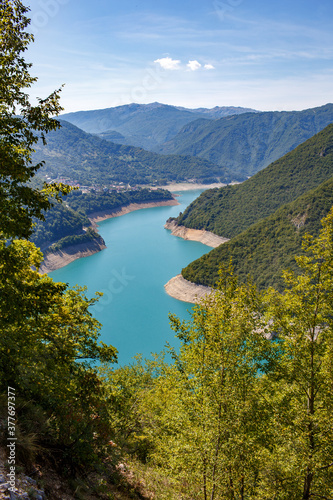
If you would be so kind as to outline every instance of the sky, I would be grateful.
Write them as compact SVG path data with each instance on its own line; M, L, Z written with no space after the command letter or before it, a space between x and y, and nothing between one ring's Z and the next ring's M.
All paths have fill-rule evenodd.
M22 0L30 8L31 30L36 39L25 54L26 60L33 63L32 74L39 79L30 92L32 98L44 98L64 83L61 102L65 112L108 108L136 102L144 104L155 102L191 108L223 106L242 106L264 111L273 110L302 110L333 102L333 0L91 0Z

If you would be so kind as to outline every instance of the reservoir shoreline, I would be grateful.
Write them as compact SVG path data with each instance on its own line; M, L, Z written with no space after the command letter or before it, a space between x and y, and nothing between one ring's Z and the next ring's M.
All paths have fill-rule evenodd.
M107 248L86 259L78 259L70 265L57 270L50 274L55 281L65 282L71 285L87 286L87 297L94 297L96 291L100 291L103 295L90 311L101 324L101 340L116 347L119 352L117 365L122 366L133 362L133 356L140 352L144 358L152 359L152 353L161 353L167 341L177 349L179 341L170 328L170 311L182 320L189 320L192 303L174 299L165 290L164 285L183 268L210 250L208 246L195 242L173 237L163 226L170 217L176 218L195 199L201 194L202 190L187 190L175 196L180 205L138 211L99 224L99 233L105 241Z
M166 206L175 206L180 204L176 199L170 199L172 200L167 200L159 202L144 203L140 203L132 204L125 206L115 210L100 211L94 212L88 217L94 227L94 228L98 227L98 222L100 222L107 219L121 216L137 210Z
M206 296L210 294L212 290L211 288L202 285L198 285L187 280L180 274L168 281L168 282L164 287L167 294L174 298L185 302L196 303ZM164 227L169 230L171 230L172 235L188 240L197 241L213 248L215 248L229 240L228 238L224 238L205 230L197 230L178 225L174 219L166 222Z
M167 223L164 226L166 229L171 230L171 234L174 236L180 237L186 240L197 241L213 248L215 248L228 241L229 239L217 235L209 231L203 230L199 230L185 227L177 224L175 220L165 222Z
M92 255L106 248L106 246L95 241L93 241L83 244L73 245L62 250L45 255L45 257L39 269L40 274L45 274L64 267L75 260ZM176 206L180 203L174 198L170 200L165 200L160 202L142 203L131 204L115 210L103 211L96 211L88 216L94 230L98 231L98 223L107 219L124 215L134 211L149 208L168 206ZM190 183L176 183L162 186L162 189L166 189L171 192L180 191L189 191L197 189L205 189L219 188L227 185L220 183L208 184ZM194 233L189 233L184 239L196 241L202 241L194 237ZM213 247L215 246L203 241L203 243ZM220 238L210 232L213 237Z
M168 282L164 286L166 293L170 296L176 299L181 301L190 303L195 304L199 302L208 295L212 293L213 289L202 285L198 285L191 282L187 280L180 274L168 280Z
M96 240L93 240L89 242L70 246L55 252L51 252L44 256L44 259L39 269L39 273L46 274L62 268L74 261L81 258L90 256L105 249L106 246L103 239L103 243ZM144 203L131 204L115 210L95 212L89 215L88 219L92 222L92 226L96 231L98 228L98 222L100 222L107 219L121 216L137 210L166 206L172 206L179 205L179 202L175 199L158 202Z
M84 243L69 246L61 250L55 252L51 252L45 255L42 263L39 269L39 274L46 274L54 271L61 268L78 259L81 258L90 256L106 248L103 238L99 238L102 241L94 240Z

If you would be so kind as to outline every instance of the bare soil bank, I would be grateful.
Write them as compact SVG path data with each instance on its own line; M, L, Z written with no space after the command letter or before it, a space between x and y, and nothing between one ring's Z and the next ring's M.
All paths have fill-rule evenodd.
M40 267L39 272L42 274L48 273L61 268L74 261L74 260L92 255L106 248L106 245L96 240L93 240L88 242L70 246L56 252L47 254L44 259Z
M197 285L193 283L188 281L180 274L168 281L168 283L164 286L166 293L172 297L178 300L191 303L197 303L207 295L209 295L212 291L211 287L206 287L202 285Z
M103 211L95 212L89 215L89 219L93 224L97 224L97 223L107 219L124 215L133 211L142 209L151 208L162 206L173 206L181 204L177 200L173 199L171 200L167 200L165 201L148 203L132 204L120 208L115 210Z
M218 183L209 184L191 183L187 183L183 182L185 183L178 183L170 184L163 186L161 186L161 189L166 189L172 192L177 191L183 191L201 189L210 189L223 187L227 185L228 184Z
M215 248L229 240L226 238L221 237L211 232L204 230L199 230L187 228L184 226L178 226L175 221L167 221L164 227L172 231L172 235L188 240L197 241L202 243L208 246Z
M165 286L166 292L172 297L185 302L196 303L212 291L212 289L202 285L198 285L186 280L181 274L179 274L168 282ZM226 238L221 237L209 231L186 228L185 226L178 226L174 220L172 221L167 221L164 227L172 231L172 235L188 240L197 241L214 248L230 240Z

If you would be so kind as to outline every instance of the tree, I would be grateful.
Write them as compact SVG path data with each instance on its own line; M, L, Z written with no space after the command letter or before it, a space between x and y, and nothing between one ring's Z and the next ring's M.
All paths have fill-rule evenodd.
M83 289L69 289L65 283L57 283L47 276L38 273L43 254L28 239L33 230L34 218L43 219L43 213L51 206L50 195L58 198L69 191L68 186L58 185L45 186L41 189L32 181L41 164L32 165L31 157L34 145L40 139L45 142L45 133L58 128L60 124L51 117L60 113L59 90L44 100L40 99L37 106L32 106L25 91L37 80L28 73L32 65L25 61L22 55L33 38L26 30L30 22L26 15L28 10L20 0L0 0L0 35L1 45L0 62L0 316L0 392L6 392L8 386L16 388L21 397L40 405L48 435L46 442L52 441L67 456L73 470L76 465L93 461L97 450L110 433L101 384L94 366L94 361L113 362L116 358L116 349L98 341L100 325L93 317L89 309L99 297L88 300ZM21 412L25 412L27 405L23 403ZM22 418L20 426L27 419ZM34 427L34 434L40 430Z
M275 437L275 444L266 484L267 491L273 493L277 499L300 499L307 500L316 498L331 499L333 492L333 434L331 422L333 407L332 382L333 326L332 319L333 297L333 208L322 222L323 226L319 238L305 237L303 244L305 255L297 258L299 273L287 271L284 274L286 289L282 295L271 289L266 298L268 305L268 315L273 320L272 327L279 335L278 351L279 355L275 370L268 374L265 381L265 393L270 395L270 402L274 418L272 423L276 432Z
M231 267L223 270L216 290L204 301L194 308L191 321L183 322L171 315L172 326L181 342L180 352L170 349L174 361L169 364L156 360L153 373L149 364L145 370L140 363L136 368L106 373L109 377L109 405L117 412L119 426L123 425L129 434L138 432L148 454L149 461L172 485L174 498L209 500L296 500L331 499L333 494L333 434L332 425L333 403L333 207L328 216L322 220L323 227L317 239L306 235L303 245L304 254L297 258L298 272L284 271L286 287L282 294L272 289L260 295L251 284L239 285ZM274 340L267 340L262 333L267 333Z
M41 139L45 142L45 134L51 130L57 129L60 125L52 116L57 115L62 109L59 103L60 91L55 91L46 99L39 99L39 103L36 107L30 104L28 94L23 91L31 86L37 79L28 74L32 65L23 59L23 54L34 37L26 31L30 21L25 15L29 9L18 0L0 0L0 30L1 42L0 65L0 230L4 238L27 237L31 235L33 227L32 222L32 217L43 218L43 211L50 207L50 194L68 193L68 187L61 185L44 186L42 190L34 188L29 182L43 164L32 165L31 156L35 144Z
M260 298L252 285L239 285L231 267L222 272L218 289L199 305L195 307L191 322L180 322L176 317L172 317L172 324L182 343L179 355L173 350L174 363L166 369L164 376L157 378L153 387L144 397L143 413L150 416L150 436L156 448L151 455L155 462L178 478L191 499L196 498L203 500L225 498L235 499L256 498L258 477L260 472L260 452L267 434L265 423L268 417L263 403L257 391L257 374L259 366L264 369L263 361L268 354L270 348L269 341L259 333L261 327L260 310Z
M61 109L59 102L59 90L44 100L40 99L38 106L32 106L29 101L29 95L23 91L37 81L29 73L31 65L24 60L23 54L34 37L26 31L30 21L26 16L28 9L18 0L0 0L0 37L1 42L0 63L0 242L1 252L0 275L0 321L12 314L25 314L29 308L32 313L36 306L26 298L23 288L29 295L27 283L19 283L14 271L16 249L11 249L11 241L16 238L28 238L33 230L33 217L44 219L43 212L50 207L50 196L68 193L68 187L61 185L45 186L41 189L34 187L31 181L42 164L32 165L31 160L34 145L41 137L44 142L46 133L59 127L59 123L50 117L59 113ZM61 285L53 285L49 281L48 296L52 296L51 289L57 294ZM39 292L32 290L36 284L42 285L37 278L30 282L31 293ZM32 247L21 244L21 252ZM46 308L45 301L39 301ZM33 253L36 257L35 249Z

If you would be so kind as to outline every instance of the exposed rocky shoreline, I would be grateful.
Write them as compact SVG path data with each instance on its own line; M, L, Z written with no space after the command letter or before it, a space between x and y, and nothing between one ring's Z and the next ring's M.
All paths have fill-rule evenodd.
M89 215L89 219L95 226L99 222L111 218L121 216L134 211L142 209L158 207L163 206L173 206L181 204L175 199L172 199L159 202L143 203L131 204L124 207L120 207L119 209L106 211L101 211L95 212Z
M80 258L90 256L106 248L104 240L100 236L100 240L92 240L88 242L70 246L55 252L46 254L44 259L38 271L42 274L48 273L61 268ZM172 206L179 205L178 201L174 199L157 202L132 204L115 210L95 212L89 215L89 219L96 230L98 226L98 222L111 218L120 216L131 212L137 210L162 206Z
M181 301L195 304L208 295L213 291L212 288L201 285L198 285L186 280L181 274L179 274L168 281L168 283L164 287L167 294L176 299Z
M180 274L168 281L165 287L166 292L172 297L185 302L196 303L208 294L212 292L212 288L195 284L187 280ZM229 240L206 230L197 230L178 225L175 220L169 218L164 227L172 231L172 235L188 240L197 241L213 248L215 248Z
M180 237L186 240L198 241L210 247L215 248L229 240L226 238L221 237L211 232L204 230L200 230L188 228L184 226L179 226L175 220L168 220L164 227L167 229L171 230L171 234L175 236Z
M66 247L62 250L59 250L55 252L49 253L44 256L44 260L39 268L39 272L42 274L48 273L61 268L78 259L84 257L90 256L106 248L105 241L101 237L100 239L96 239L83 243Z

